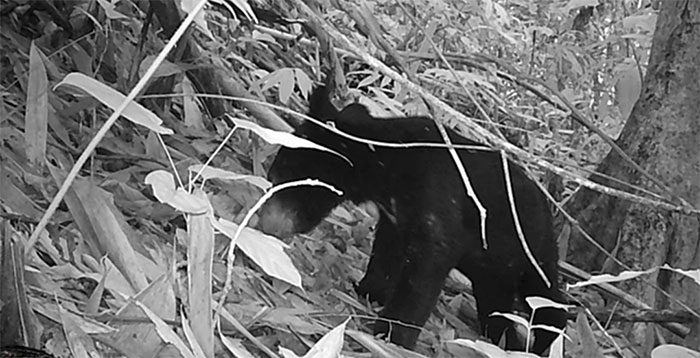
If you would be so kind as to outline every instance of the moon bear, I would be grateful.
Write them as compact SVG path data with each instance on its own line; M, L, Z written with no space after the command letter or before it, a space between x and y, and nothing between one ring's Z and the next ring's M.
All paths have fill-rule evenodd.
M380 215L369 263L364 277L357 286L357 293L384 304L373 332L387 334L390 341L410 349L415 346L419 333L435 306L445 279L452 268L457 268L472 281L480 324L484 335L497 343L505 333L507 349L524 349L509 321L491 313L496 312L512 312L516 298L539 296L563 303L558 287L558 250L553 234L551 214L545 197L521 167L509 161L508 165L513 197L523 235L539 266L552 284L548 287L527 257L516 229L500 154L458 135L451 130L447 131L453 144L474 146L456 150L478 199L486 209L486 249L482 240L480 215L474 202L468 195L455 163L447 149L438 147L391 147L358 142L305 120L293 133L344 155L351 163L335 154L316 150L281 148L269 169L268 178L275 184L309 178L321 180L341 190L343 195L339 196L325 188L313 186L292 187L275 193L260 211L259 226L264 232L281 237L311 230L339 204L347 200L357 203L372 201L379 207ZM374 118L362 104L351 104L339 111L331 102L327 88L318 86L310 97L309 116L323 122L331 122L337 130L360 138L389 143L444 143L434 121L427 117ZM553 308L542 308L535 311L534 323L563 328L566 323L565 311ZM547 349L557 334L535 328L532 352L540 354Z

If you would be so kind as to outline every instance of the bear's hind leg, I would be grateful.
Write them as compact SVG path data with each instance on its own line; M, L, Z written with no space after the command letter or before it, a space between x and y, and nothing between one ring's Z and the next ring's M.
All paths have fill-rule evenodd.
M512 313L514 302L516 295L516 284L517 280L512 277L501 277L498 275L493 275L488 272L482 272L478 275L471 275L470 278L472 282L474 294L476 301L479 320L482 331L484 335L491 339L494 344L498 344L505 333L506 349L511 350L522 349L521 344L511 321L503 317L490 315L495 312L506 313Z
M541 267L552 284L548 288L541 278L533 269L525 275L521 283L520 294L523 300L527 297L532 296L538 296L546 298L559 303L563 303L564 299L558 288L557 263L552 263ZM550 308L541 308L535 311L535 315L533 319L533 324L546 325L562 329L566 326L566 311L560 309ZM534 332L534 344L531 352L537 354L542 354L551 344L558 334L542 329L536 329Z

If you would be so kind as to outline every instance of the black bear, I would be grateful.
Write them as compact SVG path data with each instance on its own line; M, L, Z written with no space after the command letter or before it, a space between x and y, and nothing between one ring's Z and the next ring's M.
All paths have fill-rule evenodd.
M343 191L344 195L339 196L322 187L295 187L277 192L261 209L259 226L264 232L281 237L310 230L345 199L357 203L372 201L381 209L368 269L357 289L359 294L382 303L384 307L374 327L375 333L390 334L390 341L408 348L414 348L420 329L429 317L450 269L457 268L472 280L481 329L495 343L505 334L507 349L523 349L510 322L491 313L512 311L515 299L539 295L562 303L558 287L558 252L552 230L551 217L545 197L519 166L509 162L512 189L520 224L529 247L553 286L547 287L528 260L518 237L509 202L500 154L489 150L459 149L458 153L478 198L487 210L486 229L487 250L483 246L479 213L473 201L468 197L455 164L445 148L394 148L357 142L307 121L296 128L295 134L340 153L351 160L352 165L336 155L316 150L281 148L269 171L269 178L275 184L307 178L319 179ZM381 119L372 117L363 105L353 103L339 112L330 101L328 90L320 86L311 94L309 116L325 122L331 121L338 130L361 138L390 143L443 142L432 119L422 117ZM563 328L566 322L565 311L551 308L537 310L533 323ZM557 334L537 329L532 351L539 354L546 350ZM448 130L453 144L479 145Z

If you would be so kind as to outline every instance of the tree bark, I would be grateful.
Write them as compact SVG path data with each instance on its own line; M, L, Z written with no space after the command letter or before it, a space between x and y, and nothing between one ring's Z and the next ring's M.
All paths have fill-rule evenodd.
M700 0L667 0L662 2L654 35L649 63L641 94L617 141L618 145L646 170L666 184L674 194L684 199L696 208L700 207L700 28ZM676 268L693 269L700 267L700 218L661 210L624 201L582 188L565 207L588 233L625 264L635 269L645 269L666 264ZM700 288L692 280L666 270L661 270L646 279L700 313ZM605 265L606 256L584 239L576 230L572 230L567 261L591 272L597 272L607 268L618 271L622 268ZM660 192L651 182L625 164L616 153L610 152L600 165L597 171L650 190ZM638 280L625 283L631 292L654 308L679 308L678 303ZM632 327L636 342L643 342L643 356L648 356L649 349L656 345L653 325L639 324ZM696 350L700 349L700 330L696 322L684 342L675 341ZM614 187L620 186L595 176L595 181Z

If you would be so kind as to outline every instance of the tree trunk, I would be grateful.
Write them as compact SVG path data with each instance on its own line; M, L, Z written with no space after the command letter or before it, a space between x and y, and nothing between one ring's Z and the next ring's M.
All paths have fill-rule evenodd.
M673 194L684 199L696 208L700 208L700 27L700 0L667 0L662 2L654 35L649 63L641 94L617 141L618 145L648 172L666 184ZM575 194L566 209L575 216L586 231L621 261L635 269L645 269L666 264L676 268L693 269L700 267L700 218L640 205L584 189ZM645 278L674 297L700 313L700 290L697 284L680 275L663 270ZM573 230L569 245L568 261L591 272L603 271L606 256ZM662 192L629 166L614 152L610 152L600 165L597 171L658 193ZM680 308L677 303L638 280L626 282L631 293L655 308ZM648 356L649 349L655 345L654 325L640 324L633 327L636 342L644 342L642 356ZM682 345L700 350L700 330L696 323ZM594 176L598 182L615 187L618 185ZM610 267L616 272L620 267Z

